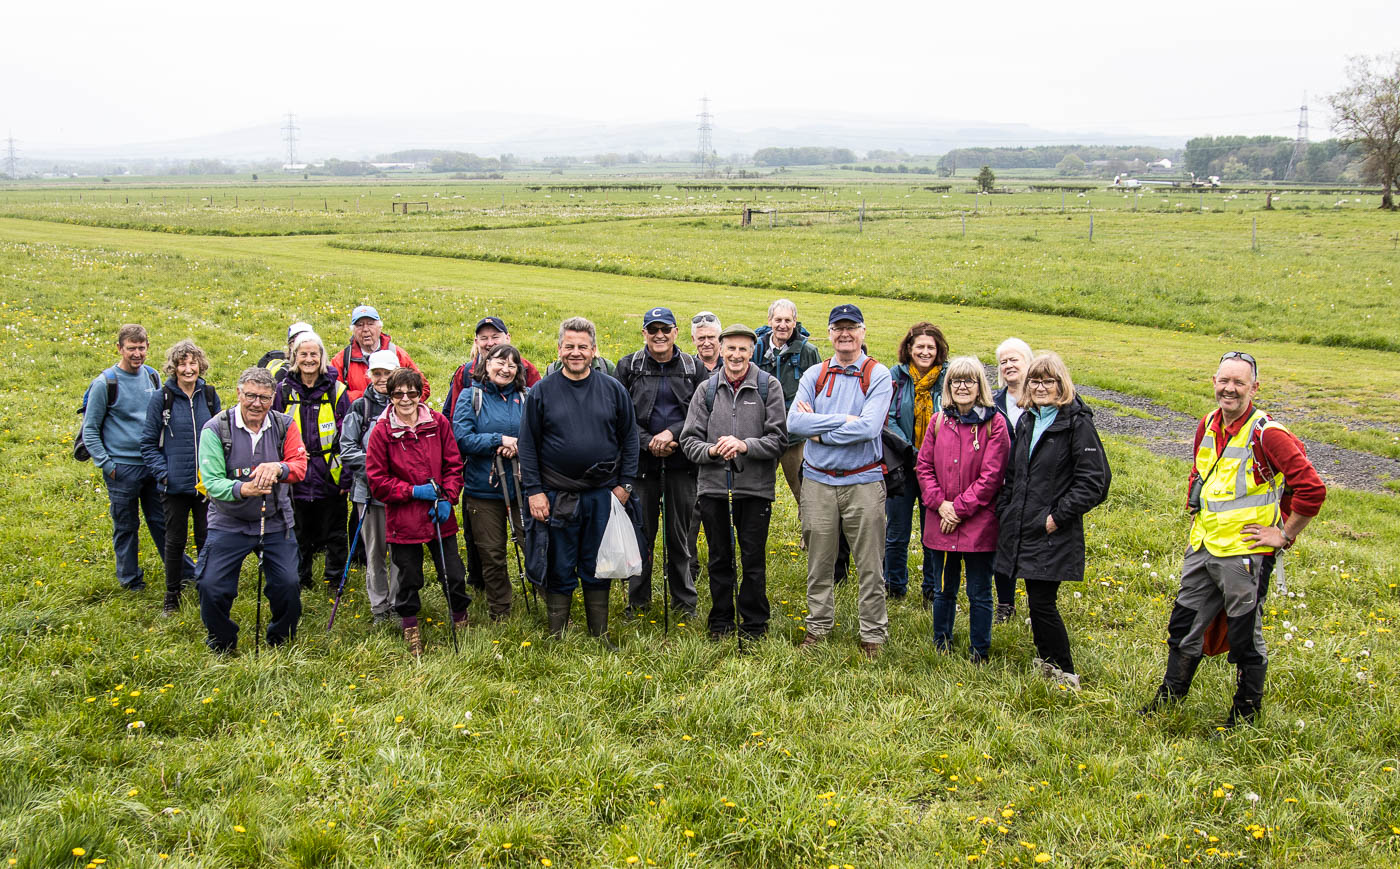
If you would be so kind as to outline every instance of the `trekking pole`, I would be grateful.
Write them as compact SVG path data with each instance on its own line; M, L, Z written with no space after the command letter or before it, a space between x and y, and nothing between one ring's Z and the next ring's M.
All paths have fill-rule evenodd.
M515 495L517 507L517 515L520 519L520 526L523 530L524 519L530 515L526 509L523 493L523 482L520 462L518 457L512 462L515 485ZM534 582L529 582L529 589L537 607L539 603L538 598L538 590ZM521 557L518 539L517 537L517 559ZM522 564L520 574L526 575Z
M663 457L660 472L660 509L659 513L662 541L662 561L661 582L663 586L663 611L664 633L669 636L669 593L668 570L669 564L667 538L668 534L667 515L668 499L666 495L666 478L665 461Z
M369 508L368 501L364 510L360 512L355 533L352 539L342 575L334 600L333 607L327 627L328 633L332 628L334 621L343 593L362 527Z
M741 655L744 651L743 635L740 624L739 595L740 567L743 565L738 553L734 520L734 495L733 480L735 472L735 462L731 458L726 464L726 483L728 504L727 517L727 528L731 550L731 565L733 580L734 623L738 650Z
M265 494L261 501L258 555L258 579L256 609L255 636L255 661L258 657L262 633L262 604L264 581L265 531L267 498Z
M528 612L532 609L524 573L519 541L515 531L514 512L511 501L508 481L506 476L502 457L497 453L494 459L496 476L501 486L506 509L509 535L514 546L521 589L521 594Z
M435 496L432 508L431 516L439 553L439 577L447 604L448 618L454 651L454 655L459 653L459 649L456 628L456 623L452 609L449 587L446 575L445 551L442 541L441 526L437 516L436 507L438 503L447 502L442 496L441 489L434 479L430 478L429 484L433 486Z

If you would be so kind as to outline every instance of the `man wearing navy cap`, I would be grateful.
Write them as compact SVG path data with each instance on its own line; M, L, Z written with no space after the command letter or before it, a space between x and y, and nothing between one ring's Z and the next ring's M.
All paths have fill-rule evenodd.
M348 401L352 402L358 399L370 385L368 358L374 352L387 349L395 352L401 367L407 367L419 372L418 367L407 352L392 341L389 335L382 330L382 320L376 308L367 304L356 307L350 316L351 342L332 358L331 362L338 370L342 381L346 384ZM425 376L421 397L425 402L431 392Z
M449 386L442 408L442 413L450 419L454 413L456 399L467 387L475 372L475 365L489 350L498 345L512 342L508 328L501 318L494 316L487 316L478 321L475 328L475 335L471 357L457 369ZM522 363L526 387L533 387L542 378L537 368L522 356Z
M841 534L848 540L859 581L859 626L861 651L874 658L887 638L887 617L882 565L885 529L882 433L892 396L890 371L863 352L865 329L862 312L855 305L843 304L831 309L828 332L835 353L832 358L803 372L788 420L789 432L808 439L804 452L800 516L808 543L808 614L802 648L809 648L823 641L833 628L835 618L833 568Z
M668 563L663 567L673 607L694 619L698 600L690 568L689 529L693 519L697 494L696 468L679 448L680 436L692 396L708 375L704 365L695 357L680 351L675 345L678 330L673 312L664 306L648 309L643 316L643 348L618 360L615 375L632 397L641 449L636 490L643 516L642 574L629 580L628 613L633 615L650 607L653 553L663 498L665 503L665 544Z

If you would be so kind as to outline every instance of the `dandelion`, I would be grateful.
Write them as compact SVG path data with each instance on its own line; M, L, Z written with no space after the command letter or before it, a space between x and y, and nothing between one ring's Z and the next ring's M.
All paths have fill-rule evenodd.
M833 828L837 826L837 821L834 819L828 819L826 823L828 827Z
M145 722L141 720L139 720L128 723L127 728L129 730L138 730L143 728L146 726Z
M395 723L402 723L404 720L404 716L399 715L394 718Z
M513 844L512 842L504 842L501 846L503 850L508 850L512 848Z
M640 859L637 855L631 855L626 858L626 861L629 865L638 863Z
M138 788L132 787L127 793L127 797L133 797L137 796L140 792Z
M1034 859L1037 864L1048 862L1052 859L1050 854L1045 852L1041 852L1036 854Z
M234 825L233 830L237 833L246 833L246 828L241 825Z
M545 867L550 867L553 865L552 861L548 858L540 858L540 864Z
M521 642L521 648L528 648L532 645L530 641L526 640Z
M695 832L689 829L685 829L683 835L687 838L694 838Z
M81 847L74 847L71 852L73 856L80 857L86 855L86 850Z

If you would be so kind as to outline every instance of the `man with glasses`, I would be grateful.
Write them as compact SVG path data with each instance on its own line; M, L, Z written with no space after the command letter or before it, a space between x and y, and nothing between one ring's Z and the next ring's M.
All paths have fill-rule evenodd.
M717 315L708 311L702 311L692 317L690 330L692 343L695 349L695 356L703 365L707 373L713 374L723 363L720 356L719 335L722 326Z
M808 545L808 614L803 649L822 643L833 627L835 614L833 573L840 535L848 540L859 581L859 618L860 648L867 657L876 657L887 637L886 599L882 568L885 528L882 432L892 397L890 370L864 353L865 325L859 307L847 303L831 309L828 332L835 353L830 360L803 373L788 420L789 432L806 439L800 515Z
M375 307L368 305L360 305L353 310L350 318L351 338L349 345L336 354L332 361L347 389L348 400L352 402L358 399L370 384L368 361L370 354L380 350L391 350L396 354L400 366L419 370L418 366L404 349L395 344L387 333L383 332L381 318ZM422 399L427 400L430 394L430 388L425 380Z
M271 372L255 366L242 372L237 383L237 404L208 421L201 431L198 454L200 479L209 497L208 534L199 558L197 585L202 619L207 631L206 645L218 654L236 652L238 627L229 616L237 592L241 566L249 553L260 551L271 615L265 638L271 647L288 641L294 636L301 611L300 588L297 572L299 558L289 486L304 479L308 455L293 417L270 410L277 384Z
M1168 657L1166 673L1152 700L1140 711L1148 713L1185 697L1203 654L1217 654L1225 648L1210 648L1223 620L1229 662L1237 666L1236 692L1224 727L1252 722L1261 708L1268 657L1262 633L1261 610L1272 571L1281 552L1288 549L1321 508L1327 491L1299 439L1252 404L1259 389L1257 362L1250 354L1233 350L1223 356L1211 383L1218 406L1199 422L1195 436L1195 459L1189 476L1188 503L1193 519L1177 597L1168 624Z
M696 469L679 448L680 436L692 396L708 375L699 360L675 347L677 329L675 317L669 308L653 307L643 315L643 348L618 360L616 375L632 398L640 447L639 473L636 487L643 518L642 574L629 580L628 614L634 616L651 607L653 551L664 499L664 545L669 563L663 566L672 606L689 618L695 617L698 599L691 571L689 532L694 516L697 493Z

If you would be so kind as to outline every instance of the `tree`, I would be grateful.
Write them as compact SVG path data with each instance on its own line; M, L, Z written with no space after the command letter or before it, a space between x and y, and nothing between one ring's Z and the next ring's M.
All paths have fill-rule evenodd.
M1084 160L1074 153L1069 153L1056 166L1056 170L1059 175L1079 175L1085 170L1086 166Z
M980 192L991 192L995 183L995 176L989 165L983 165L976 177L976 181Z
M1362 146L1366 153L1364 172L1370 180L1379 181L1383 188L1381 209L1394 210L1393 191L1400 176L1400 51L1385 55L1352 57L1348 67L1348 85L1326 98L1335 116L1334 129L1344 137Z

